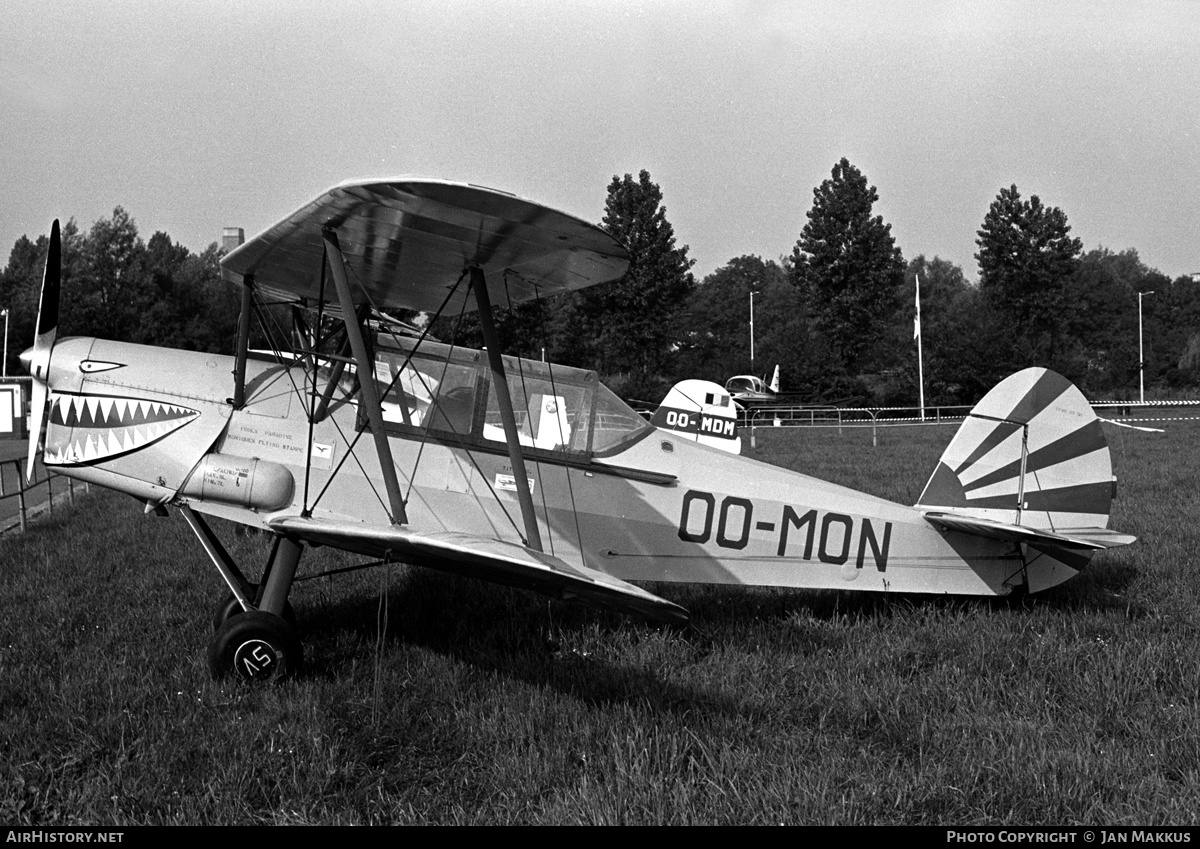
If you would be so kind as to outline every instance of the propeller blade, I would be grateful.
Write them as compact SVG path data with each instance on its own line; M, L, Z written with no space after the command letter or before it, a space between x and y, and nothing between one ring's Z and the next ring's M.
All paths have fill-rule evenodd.
M47 258L39 306L38 320L36 332L39 338L34 345L46 334L51 334L50 343L51 347L57 331L59 316L59 303L61 280L61 239L59 222L56 218L52 225L49 241Z
M32 385L32 400L31 411L32 415L27 462L27 482L33 482L35 462L41 439L41 434L45 416L48 391L47 385L43 381L33 380Z
M27 480L32 480L37 452L40 444L47 403L49 366L59 322L59 303L61 280L61 239L59 222L56 218L52 225L33 347L29 357L28 366L32 379L32 424L27 462Z

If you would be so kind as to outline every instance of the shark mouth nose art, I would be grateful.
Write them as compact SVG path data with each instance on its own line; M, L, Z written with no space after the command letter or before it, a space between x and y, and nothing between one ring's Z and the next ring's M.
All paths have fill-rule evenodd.
M52 393L44 459L45 465L70 465L89 464L127 454L155 443L199 416L199 411L174 404L151 400L107 395L87 394L80 395Z

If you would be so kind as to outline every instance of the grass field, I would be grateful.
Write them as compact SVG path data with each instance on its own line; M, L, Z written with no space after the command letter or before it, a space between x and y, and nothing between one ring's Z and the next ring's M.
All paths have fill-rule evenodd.
M204 657L219 580L180 518L147 518L133 500L101 491L0 545L0 823L634 823L1193 824L1200 821L1200 531L1197 520L1200 424L1176 423L1163 435L1106 427L1121 485L1112 525L1142 538L1135 546L1103 554L1084 573L1055 590L1022 602L659 585L657 590L693 612L694 630L671 631L501 588L397 566L299 583L292 597L306 642L307 676L267 689L210 680ZM914 501L954 428L881 429L878 448L867 431L761 430L755 456L908 503ZM219 528L236 556L260 564L268 541ZM337 565L337 554L321 550L305 554L304 572Z

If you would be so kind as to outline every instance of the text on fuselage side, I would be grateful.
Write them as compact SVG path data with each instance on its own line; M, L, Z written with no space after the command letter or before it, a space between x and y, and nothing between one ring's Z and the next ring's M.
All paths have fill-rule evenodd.
M718 503L715 493L689 489L683 496L678 531L680 540L702 544L714 541L720 548L742 550L749 544L752 532L758 531L774 535L777 556L800 556L805 560L813 560L814 553L820 562L837 565L846 564L856 548L856 568L863 568L869 551L878 572L886 571L893 523L884 521L881 535L872 520L834 512L822 512L812 508L800 513L790 505L783 505L777 521L754 521L754 502L748 498L726 495Z
M709 435L725 438L732 438L736 436L736 420L703 413L693 413L664 407L659 409L651 421L657 426L681 432Z

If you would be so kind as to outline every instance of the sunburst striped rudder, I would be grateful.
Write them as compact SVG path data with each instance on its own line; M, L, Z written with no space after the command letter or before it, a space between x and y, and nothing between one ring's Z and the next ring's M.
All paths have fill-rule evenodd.
M1109 452L1100 422L1082 393L1060 374L1041 368L1030 368L1008 377L991 390L972 411L944 453L916 506L1038 528L1055 529L1107 526L1114 487ZM1022 440L1027 440L1022 504L1017 502L1021 488Z

